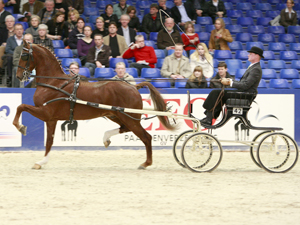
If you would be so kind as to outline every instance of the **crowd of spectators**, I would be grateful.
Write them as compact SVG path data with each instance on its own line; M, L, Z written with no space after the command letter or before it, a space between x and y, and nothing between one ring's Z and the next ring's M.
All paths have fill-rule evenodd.
M228 43L234 41L230 32L226 27L223 19L227 14L223 0L185 0L173 0L174 5L168 9L165 0L158 0L157 3L152 3L145 11L143 18L138 17L137 8L133 5L128 4L126 0L121 0L113 4L107 4L102 14L95 18L94 23L85 16L80 17L85 11L84 0L47 0L43 1L33 0L0 0L0 67L7 66L8 86L16 86L18 82L12 83L12 78L16 71L16 58L22 45L23 39L45 46L53 51L53 40L62 40L65 47L72 50L73 56L79 58L83 66L88 68L92 77L96 68L109 67L110 58L121 58L133 60L128 67L136 68L139 77L143 68L156 68L157 59L154 48L145 44L145 39L149 39L151 33L157 32L156 47L164 51L165 56L160 72L162 77L169 78L173 83L177 79L188 79L186 87L193 88L219 87L221 85L216 81L220 77L230 77L226 64L222 63L218 67L219 71L208 87L207 83L214 75L213 55L215 50L230 50ZM195 27L197 17L211 17L215 28L211 32L210 38L207 44L201 41ZM297 25L297 13L293 10L294 0L287 0L287 8L281 10L279 23L285 27ZM133 79L124 69L126 64L118 63L115 70L117 74L113 79ZM13 15L20 14L24 15L18 19L6 10L4 7L13 6ZM23 22L27 23L29 27L25 29ZM144 36L136 32L144 32Z

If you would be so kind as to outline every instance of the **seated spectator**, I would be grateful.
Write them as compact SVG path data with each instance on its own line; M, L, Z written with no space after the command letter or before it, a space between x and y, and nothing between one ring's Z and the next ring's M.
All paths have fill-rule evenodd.
M41 9L38 13L37 15L40 17L42 25L43 24L45 24L55 16L58 11L54 8L55 5L54 0L46 0L45 3L45 8Z
M5 50L7 62L7 72L8 76L7 81L7 86L10 87L11 87L12 83L12 79L13 63L13 54L16 47L21 45L23 42L23 36L24 30L22 24L15 24L14 27L14 31L15 35L8 38L6 44Z
M233 40L229 30L225 29L225 24L223 20L224 19L219 18L215 20L215 28L216 29L212 30L209 42L209 51L218 50L230 50L229 45L228 47L228 42L232 42Z
M212 19L214 23L215 21L215 19L219 17L222 18L222 17L226 17L227 14L224 3L222 0L209 0L211 1L207 2L207 9L208 17L209 15Z
M128 26L130 19L129 15L125 14L121 16L121 21L120 19L121 25L121 26L122 27L118 28L117 34L118 34L124 37L126 42L129 47L130 43L135 42L136 31Z
M140 30L140 23L139 19L136 15L136 8L133 6L129 6L127 9L127 13L130 17L130 21L128 25L129 27L133 29L137 32Z
M66 0L66 2L68 6L69 11L76 10L77 10L79 14L83 14L84 10L84 0Z
M121 15L126 14L127 10L127 9L129 6L130 5L126 4L126 0L119 0L119 3L114 4L113 6L113 10L114 14L116 14L119 21L121 19Z
M222 88L224 86L226 88L230 88L230 86L225 86L219 81L223 78L229 78L233 80L235 79L227 72L227 64L224 62L220 62L218 65L218 72L215 77L213 77L210 81L210 88Z
M116 66L115 70L117 74L111 79L116 80L126 81L133 85L137 84L136 83L134 80L134 77L130 75L127 73L126 72L126 67L124 62L118 62L116 65Z
M85 65L84 67L87 67L90 71L91 76L95 76L94 75L95 68L109 67L109 58L111 54L111 50L110 47L104 44L103 43L103 38L101 34L96 34L94 37L95 47L91 47L88 52Z
M159 8L157 4L151 4L150 9L150 13L147 14L143 17L142 26L143 31L148 35L151 33L149 32L158 32L163 28L161 24L161 19L159 14L158 13Z
M6 11L4 7L5 7L4 0L0 0L0 29L3 28L5 28L6 24L5 26L5 18L9 15L11 15L11 13L7 11Z
M188 2L182 3L182 0L174 0L174 2L175 6L171 8L171 12L172 16L174 19L175 23L182 27L183 29L186 22L191 21L192 21L194 24L197 18L197 15L192 3L187 1Z
M22 3L22 6L21 4L21 0L8 0L5 5L6 7L13 6L13 14L20 14L22 10L23 5L25 2Z
M16 74L18 67L20 59L21 53L22 55L23 47L23 42L21 45L16 47L13 54L13 75L15 79L14 78L14 83L11 85L14 87L20 87L20 83L19 79L16 78ZM24 35L24 39L26 42L33 43L33 36L29 33L28 33Z
M207 7L206 0L191 0L191 1L193 4L194 8L196 11L197 16L207 16Z
M180 34L178 30L174 29L174 20L171 18L167 18L164 24L166 28L166 30L164 29L158 32L157 41L157 47L160 49L164 49L167 56L167 50L171 49L175 49L174 48L175 43L182 43L181 35ZM172 40L171 38L172 36Z
M114 13L113 8L114 7L110 4L106 5L105 13L101 14L101 16L104 20L105 26L105 28L108 28L111 21L112 22L116 22L114 23L118 24L118 20L119 22L117 15L113 14Z
M287 8L281 10L280 15L280 19L279 21L280 25L285 27L286 31L288 26L296 26L297 24L297 13L293 10L294 4L294 0L287 0L287 4L286 2Z
M65 14L62 12L57 12L53 19L49 20L46 24L48 27L49 32L46 36L52 40L63 40L67 38L69 34L68 31L68 26L66 21L65 23Z
M80 16L77 10L75 9L73 9L69 11L68 16L68 27L69 33L76 27L78 20L80 17Z
M160 9L162 10L168 14L170 17L171 15L171 9L169 8L167 8L166 4L166 0L158 0L159 11ZM165 17L165 19L169 17L164 13L162 11L162 14L161 14L164 19Z
M136 63L131 63L130 66L132 68L136 68L138 71L138 75L140 76L142 68L155 68L155 63L157 62L157 58L153 47L149 46L145 46L144 37L143 35L137 35L135 38L135 42L136 43L131 46L124 52L123 57L124 59L128 59L134 57L136 61Z
M81 18L79 18L76 26L69 34L69 39L68 44L74 55L78 55L77 46L77 41L85 37L83 30L85 23L83 19Z
M28 33L32 35L33 37L37 37L39 35L37 30L40 23L41 22L39 16L35 15L32 15L30 19L30 22L31 26L25 30L26 35Z
M84 34L85 36L81 39L79 39L77 43L78 57L80 58L82 65L84 65L86 61L86 57L88 53L90 48L94 48L95 47L95 43L93 39L91 37L92 32L92 28L89 26L85 26L84 29Z
M5 19L5 26L2 28L0 28L0 63L0 68L2 68L3 63L2 56L3 56L5 52L5 48L6 44L8 38L15 35L14 31L15 19L12 15L7 15ZM0 6L1 8L1 4L0 2Z
M163 63L161 70L161 74L163 77L175 79L181 79L189 77L192 74L189 60L187 57L183 56L183 44L181 43L176 43L174 53L166 57Z
M213 57L210 55L205 43L199 43L197 46L197 51L190 55L190 60L191 70L193 71L196 66L201 66L203 69L203 73L206 78L211 78L213 75L213 68L214 70L213 63Z
M105 29L104 20L102 17L98 17L96 20L96 29L93 31L92 36L93 39L95 34L100 34L104 37L108 35L108 30L106 27Z
M109 26L109 35L108 35L103 38L104 44L110 46L111 52L111 56L114 58L121 58L121 56L128 47L128 45L127 45L124 37L120 35L117 34L117 26L115 22L111 22Z
M55 0L55 4L54 8L58 10L57 11L61 12L65 14L65 18L68 18L68 15L69 11L67 3L63 0Z
M201 66L196 66L192 74L189 78L186 84L185 88L207 88L207 81L204 75L203 74L203 70Z
M184 32L181 36L184 45L184 49L187 53L189 57L190 54L190 50L195 50L198 43L200 43L198 34L196 32L195 34L194 24L190 21L185 23L185 34Z
M35 44L39 44L50 49L52 52L54 48L53 49L53 44L51 39L47 37L48 30L48 26L44 24L40 24L38 28L38 37L34 37L33 43Z
M72 62L71 64L70 62L69 68L70 74L73 75L77 75L78 74L79 75L80 66L79 65L77 62Z
M23 15L26 11L27 12L26 16L28 19L28 21L31 21L31 17L34 15L37 15L39 11L43 9L44 7L44 3L40 1L34 0L27 0L29 1L25 3L22 8L21 12Z

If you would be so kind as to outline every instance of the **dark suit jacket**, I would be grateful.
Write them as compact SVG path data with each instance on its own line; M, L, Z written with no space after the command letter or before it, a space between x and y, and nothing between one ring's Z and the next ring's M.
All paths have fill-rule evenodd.
M19 11L20 7L20 3L21 1L20 0L16 0L16 4L8 4L8 1L5 5L6 7L13 6L13 13L16 14L20 14L20 9Z
M0 28L6 28L5 21L5 17L9 15L11 15L11 13L5 10L1 15L0 18Z
M226 9L225 8L224 2L220 0L219 0L218 5L218 7L214 6L212 1L214 0L209 0L211 1L207 2L207 10L208 16L212 17L214 23L215 18L217 17L216 12L224 12L223 17L226 17L227 13Z
M134 42L135 44L135 40L136 32L134 29L130 28L129 27L130 42ZM118 27L117 34L118 34L122 36L123 36L123 31L121 26L119 29Z
M184 6L187 13L187 14L191 20L195 20L197 19L197 15L194 7L192 3L190 2L187 2L183 3ZM177 7L178 6L173 6L175 7L171 8L171 13L174 20L176 24L180 23L181 21L181 15Z
M286 8L282 9L280 15L280 19L279 23L283 26L285 27L292 26L296 26L297 24L297 14L296 12L291 14L291 18L289 18L289 13L287 13L285 12Z
M35 1L34 5L33 14L37 15L40 10L44 8L44 3L43 3L39 1ZM25 11L30 12L30 6L28 2L23 5L22 15Z
M94 63L94 64L98 61L103 65L105 65L105 67L109 67L109 57L111 53L111 50L109 46L103 44L102 51L98 53L96 62L95 59L95 54L96 50L95 46L90 48L88 52L86 62Z
M18 45L15 39L15 36L12 36L8 38L6 44L7 42L5 49L5 53L12 54L13 54L15 49Z

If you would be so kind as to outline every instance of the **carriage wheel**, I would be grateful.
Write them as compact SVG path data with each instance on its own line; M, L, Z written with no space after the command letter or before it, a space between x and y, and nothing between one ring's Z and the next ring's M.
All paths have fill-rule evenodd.
M188 169L194 172L210 172L217 168L221 161L223 151L220 143L215 137L210 134L206 133L195 133L187 138L182 147L181 157L183 162Z
M181 166L185 168L186 167L182 161L181 155L181 151L183 143L188 137L190 135L194 133L193 130L189 130L180 134L176 139L173 145L173 155L175 159L176 162Z
M251 147L250 148L250 154L251 158L256 165L261 168L261 166L258 161L257 156L257 148L259 143L257 144L253 143L256 142L260 141L260 139L268 133L272 132L270 131L264 131L260 133L253 138Z
M289 136L285 134L281 133L271 133L263 138L260 143L257 149L257 157L259 162L263 169L269 172L278 173L283 173L288 171L292 169L295 165L298 159L298 147L295 141Z

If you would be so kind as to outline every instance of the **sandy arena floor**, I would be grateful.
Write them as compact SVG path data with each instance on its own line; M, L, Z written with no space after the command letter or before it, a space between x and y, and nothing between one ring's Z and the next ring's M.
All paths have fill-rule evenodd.
M41 160L44 153L40 151L34 152L0 152L0 224L4 225L17 224L69 225L84 224L119 225L178 224L182 225L215 224L287 225L300 224L300 162L291 171L285 174L271 174L257 167L252 161L248 152L225 152L220 166L211 173L196 174L180 167L173 158L171 150L154 150L154 165L143 171L136 169L145 160L145 152L141 150L113 150L111 151L52 151L49 163L42 169L38 171L31 169L35 161Z

